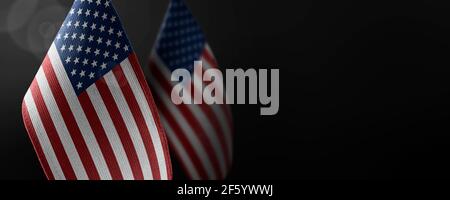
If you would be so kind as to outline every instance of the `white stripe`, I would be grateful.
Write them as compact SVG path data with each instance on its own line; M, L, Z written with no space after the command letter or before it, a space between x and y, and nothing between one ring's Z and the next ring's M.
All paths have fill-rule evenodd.
M222 76L222 79L217 81L221 84L217 87L222 90L218 92L222 93L225 97L225 103L230 101L228 100L229 96L226 93L225 87L224 82L225 84L224 78L226 78ZM211 69L214 69L213 65L207 60L203 57L202 56L203 66L205 70ZM232 113L231 112L231 110L228 104L226 107L228 112ZM217 69L219 68L214 68Z
M170 99L166 93L162 88L155 77L151 74L150 76L151 80L155 80L151 84L156 91L161 100L165 105L169 111L171 115L175 118L181 127L189 142L199 157L208 175L212 180L217 178L211 163L210 159L206 153L206 151L203 145L198 138L194 132L192 128L178 109L172 104Z
M198 121L201 122L200 125L211 143L213 147L214 152L219 161L220 169L222 174L226 174L227 168L225 160L225 156L224 152L228 150L223 149L220 142L217 131L212 126L212 124L208 118L201 109L199 105L186 105L191 112ZM159 70L165 78L171 77L170 73L167 68L163 67L163 63L160 60L156 54L154 59ZM200 86L196 85L196 90L201 92ZM188 96L191 94L184 94ZM194 76L198 76L196 73ZM186 98L191 98L190 96Z
M232 160L233 147L232 137L232 133L230 129L230 125L228 123L227 116L226 118L225 113L226 111L219 105L210 105L215 115L219 121L220 125L225 136L229 158L227 159ZM205 66L209 66L205 68L211 68L211 64L204 59L203 60L203 65ZM223 80L218 80L219 84L221 84L217 86L222 89L224 84L223 85ZM225 105L226 109L230 112L230 109L228 105ZM224 93L221 93L226 96L228 96Z
M231 109L229 105L224 105L224 106L226 110L222 107L218 105L211 105L211 109L212 108L214 113L219 120L222 129L225 135L229 157L230 158L227 159L232 160L233 148L232 132L231 132L229 123L233 123L232 122L228 122L227 116L224 116L227 112L231 114ZM225 97L225 103L230 101L228 101L229 96L226 93L224 82L225 77L221 77L223 78L215 82L220 84L216 86L219 88L219 93L223 94ZM217 66L213 67L213 63L208 62L208 60L203 57L202 56L203 65L204 69L214 69L214 68L218 69ZM205 48L206 52L210 55L212 59L216 60L214 55L211 50L209 44L205 44ZM224 97L220 97L218 98L222 98Z
M219 161L222 174L226 175L227 167L225 161L225 154L224 152L228 149L223 149L219 139L217 130L213 127L212 128L212 123L204 113L202 109L199 107L202 105L186 105L193 114L194 114L195 118L197 118L200 123L201 121L200 125L208 137L208 138L212 145L215 153ZM201 86L194 84L195 86L194 90L201 93ZM199 76L196 74L194 74L194 77ZM186 94L187 96L190 94Z
M61 142L68 157L75 174L78 180L87 180L88 177L81 160L68 129L65 123L57 104L46 78L42 66L38 72L36 76L36 80L39 86L43 98L46 106L49 112L50 116L57 131L56 131L60 138L61 138Z
M228 159L231 161L233 156L233 146L232 133L228 123L227 122L226 118L224 115L223 111L219 105L210 105L210 106L212 109L214 114L218 120L226 141L227 149L229 157Z
M110 180L112 179L104 157L102 154L91 127L83 110L76 94L68 77L65 69L63 65L60 57L57 51L54 42L50 49L48 54L59 83L61 87L69 105L71 110L75 117L75 119L85 141L94 163L99 174L101 180Z
M203 66L202 64L204 70L203 73L206 74L205 71L209 70L210 69L215 69L220 70L217 68L213 68L211 63L207 61L204 57L201 58L202 62ZM225 95L224 86L224 78L225 78L222 74L222 79L221 79L217 81L216 80L216 84L218 81L219 85L217 85L218 89L220 89L220 92ZM214 75L216 74L209 73L207 73L211 75L210 76ZM217 77L216 75L215 77Z
M214 66L213 68L213 63L208 62L204 57L202 57L203 65L204 68L207 69L217 68L218 70L218 66ZM211 56L214 61L216 61L215 57L211 50L210 46L207 44L206 43L205 48L206 52ZM218 81L221 83L223 84L218 86L221 87L219 88L225 89L224 85L225 81L223 79ZM230 97L226 94L226 90L221 93L225 95L225 99L227 103L229 98ZM229 105L227 105L226 108L227 110L225 111L231 114L231 109ZM226 77L221 77L224 78Z
M213 59L216 60L216 59L209 44L207 42L204 47L204 48Z
M47 162L49 166L55 180L64 180L66 179L63 172L50 141L43 125L41 119L34 101L31 95L31 91L28 91L24 99L25 106L28 111L30 119L34 128L39 144L35 145L40 145L45 156Z
M162 113L160 115L161 120L164 125L166 132L167 136L168 136L175 151L178 152L178 156L179 156L183 164L187 169L190 176L192 180L200 180L200 177L190 158L190 157L174 131L170 125L167 121Z
M111 146L121 171L122 177L123 175L124 180L133 180L134 177L129 161L122 143L114 124L102 98L95 84L87 89L87 93L99 118Z
M119 84L112 71L104 76L106 83L118 107L130 135L135 148L137 153L141 168L145 179L151 180L153 177L149 159L139 130L131 111ZM126 81L125 79L121 81Z
M150 102L148 102L140 85L137 77L128 59L127 59L121 63L122 69L127 80L138 103L140 109L143 114L147 127L149 130L150 134L155 150L159 166L162 181L163 180L167 180L168 177L165 154L163 147L162 141L159 135L159 130L158 130L154 119L155 119L149 105Z

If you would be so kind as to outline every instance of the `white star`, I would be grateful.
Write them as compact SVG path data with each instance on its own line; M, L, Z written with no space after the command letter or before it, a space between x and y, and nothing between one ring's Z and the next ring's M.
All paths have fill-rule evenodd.
M75 68L71 73L72 76L75 76L77 74L77 70Z
M95 11L94 16L93 14L94 18L100 17L99 16L99 12L97 11Z
M80 22L78 21L77 20L74 26L77 28L80 26Z
M74 40L77 38L77 33L73 33L71 37L73 41Z
M97 41L98 44L101 44L103 42L101 37L99 37Z
M66 49L66 45L63 45L60 49L61 51L65 51Z
M81 89L83 87L83 83L79 82L76 87L78 88L76 89Z
M107 66L106 63L102 63L101 68L102 70L106 69Z
M73 45L69 45L71 46L67 49L70 51L73 51L74 46Z
M108 32L111 36L114 32L114 29L111 27Z
M110 5L110 4L109 0L107 0L104 5L106 6L104 7L109 7Z
M77 58L79 57L75 58L74 63L77 64L79 63L79 58Z
M88 27L88 22L84 22L82 26L83 28L84 29Z
M58 34L56 38L58 40L62 39L61 38L61 34Z
M115 44L116 49L119 49L121 44L118 42Z
M71 14L69 15L73 15L75 13L75 9L72 8L69 13Z
M111 42L113 41L109 40L106 42L107 47L111 46Z
M102 25L100 29L100 32L104 32L105 30L105 26Z
M71 61L71 57L66 57L68 58L64 61L67 63L70 63Z
M91 15L91 10L87 9L85 13L86 18L87 17Z
M80 77L84 77L86 72L85 71L81 71L80 76Z
M77 13L79 15L81 15L83 13L83 9L80 8Z
M84 59L83 61L83 65L87 65L89 61L87 60L89 59Z
M89 78L92 79L95 77L95 73L92 72L89 74Z
M68 27L72 26L72 21L68 21L66 25Z
M111 21L113 24L116 20L116 16L112 16L110 20L111 20Z
M89 47L87 47L85 51L86 55L87 54L91 53L91 48Z
M107 13L104 13L102 17L104 21L105 20L108 18L107 15L108 17Z
M82 46L78 46L77 51L77 52L81 52L82 50Z
M118 60L118 55L116 54L113 55L113 59L114 61Z
M122 37L123 32L122 31L118 31L117 35L119 38Z
M92 30L95 30L97 25L94 23L93 23L91 27Z
M101 0L97 0L96 3L98 7L101 3Z
M97 67L97 61L93 61L91 65L93 66L91 67Z
M64 38L65 40L69 38L69 33L66 33L64 36Z
M89 5L90 4L93 3L93 0L88 0Z
M85 39L85 34L81 34L79 38L81 42L82 41Z
M100 50L98 49L96 49L94 53L97 57L100 53Z
M90 35L89 39L88 37L89 42L90 42L94 41L94 36L92 35Z
M105 52L103 55L105 58L109 57L109 53L110 52L106 51Z
M128 52L129 50L129 46L127 45L126 44L123 48L125 52Z

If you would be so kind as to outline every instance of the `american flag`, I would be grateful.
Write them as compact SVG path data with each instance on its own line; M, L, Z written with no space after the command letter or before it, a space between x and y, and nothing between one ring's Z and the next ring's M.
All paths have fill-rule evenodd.
M180 68L188 69L195 76L193 68L194 61L202 61L204 69L217 68L217 63L201 29L183 0L172 0L170 4L156 44L150 59L150 67L151 71L150 80L151 86L155 94L155 100L158 106L162 122L168 136L170 145L187 176L192 179L224 179L229 171L232 161L232 148L233 126L230 107L225 105L175 105L171 100L171 91L175 83L171 82L171 72ZM193 87L193 91L202 94L201 88L197 85L186 85L186 87ZM223 89L223 79L219 86Z
M23 117L28 132L47 177L51 180L111 180L171 179L172 175L167 143L152 96L135 54L125 33L118 16L110 0L75 0L73 5L24 99L23 108Z

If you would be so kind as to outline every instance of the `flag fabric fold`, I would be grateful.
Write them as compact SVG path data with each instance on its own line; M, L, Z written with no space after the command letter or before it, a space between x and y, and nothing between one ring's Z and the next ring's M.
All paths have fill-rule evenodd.
M226 105L175 105L171 100L171 91L175 83L171 82L171 73L175 70L181 68L189 70L193 76L198 76L193 69L194 61L202 61L204 69L217 69L217 62L211 50L199 25L183 0L171 0L169 7L155 46L150 58L150 67L151 73L149 82L154 92L161 119L167 134L171 148L186 174L189 178L197 180L224 179L229 172L232 163L233 145L233 124L230 107ZM186 85L186 87L193 87L193 93L204 93L199 85ZM218 88L224 88L222 79Z
M172 179L172 174L168 146L164 130L160 124L158 113L151 93L141 68L116 12L110 0L75 0L71 9L49 50L23 101L22 112L26 128L45 173L50 180L135 180Z

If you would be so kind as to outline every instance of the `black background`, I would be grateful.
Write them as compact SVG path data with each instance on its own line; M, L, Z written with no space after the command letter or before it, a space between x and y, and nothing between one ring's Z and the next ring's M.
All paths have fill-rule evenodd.
M281 100L280 113L275 116L259 116L259 106L242 105L233 106L235 123L235 163L229 179L281 179L450 178L449 152L450 84L450 5L445 1L409 1L311 0L291 1L285 0L271 1L249 0L186 0L189 6L201 24L221 66L225 68L281 68ZM1 96L0 101L0 179L45 179L22 123L20 108L22 99L52 40L47 40L36 49L24 48L11 38L21 38L21 34L27 35L34 23L41 24L46 21L61 23L65 15L51 13L41 18L37 16L21 29L0 33ZM162 21L169 0L113 0L145 71L148 57ZM38 5L41 10L59 2L67 13L71 1L41 0ZM0 11L7 10L12 0L0 2ZM45 33L53 38L57 30L48 29Z

